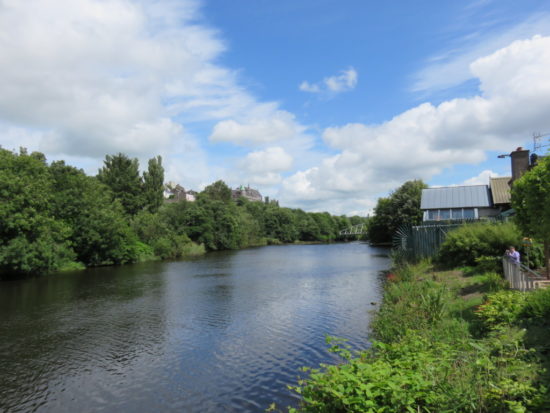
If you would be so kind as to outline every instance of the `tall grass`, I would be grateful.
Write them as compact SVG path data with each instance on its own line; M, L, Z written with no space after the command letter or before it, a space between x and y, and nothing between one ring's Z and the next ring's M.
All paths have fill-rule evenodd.
M513 308L504 323L498 328L487 328L488 319L476 314L480 311L475 305L481 302L485 293L493 291L484 305L493 305L490 297L507 296L493 273L463 277L451 272L439 274L432 273L428 261L415 265L402 264L392 275L386 285L383 303L372 325L376 340L370 349L354 355L344 348L335 345L332 349L343 357L343 364L308 370L309 377L293 389L303 397L303 406L291 412L511 412L545 411L546 389L541 378L542 370L540 363L533 351L525 348L526 330L518 324L518 319L529 314L540 318L550 314L550 293L538 293L531 298L532 304ZM501 300L500 311L506 312L506 303ZM485 328L476 328L481 323Z

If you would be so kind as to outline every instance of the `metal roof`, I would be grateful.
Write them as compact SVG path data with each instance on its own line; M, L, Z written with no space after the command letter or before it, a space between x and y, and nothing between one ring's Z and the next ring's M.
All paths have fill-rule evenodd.
M495 178L490 178L490 185L492 197L495 204L509 204L511 201L511 197L509 181L511 180L511 177L497 177Z
M450 187L430 188L422 190L421 205L421 209L457 208L470 207L490 207L492 206L489 188L487 185L474 185L472 186L458 186Z

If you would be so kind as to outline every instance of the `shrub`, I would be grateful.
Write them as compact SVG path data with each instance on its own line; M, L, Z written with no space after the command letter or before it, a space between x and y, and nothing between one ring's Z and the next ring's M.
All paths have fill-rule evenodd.
M306 380L301 380L293 390L302 396L302 406L298 409L290 409L290 413L378 412L524 412L539 400L540 390L535 387L536 374L530 361L530 353L522 347L522 332L516 330L503 333L487 340L453 343L430 340L417 332L407 331L399 342L388 344L375 342L370 350L353 355L346 349L335 345L330 350L343 357L344 363L337 365L322 365L320 369L303 369L310 374Z
M476 265L476 259L478 259L478 263L489 263L490 259L501 257L510 244L519 247L522 239L520 232L513 223L507 222L505 223L477 223L464 225L450 232L441 246L437 258L440 263L450 267Z
M481 319L485 327L490 330L496 330L501 329L506 326L510 326L518 321L524 309L526 301L526 295L518 291L513 291L500 291L488 295L485 303L479 306L476 312L477 316Z
M535 291L527 295L527 298L521 315L525 318L530 319L530 321L540 324L546 324L550 323L550 289L544 289Z
M478 272L493 272L500 271L502 266L501 260L501 256L480 256L475 259L476 268Z

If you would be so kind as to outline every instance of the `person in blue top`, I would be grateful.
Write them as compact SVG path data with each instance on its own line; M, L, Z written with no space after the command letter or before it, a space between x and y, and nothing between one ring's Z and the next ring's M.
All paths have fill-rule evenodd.
M505 254L511 262L515 264L519 264L520 262L520 253L517 251L516 251L514 246L510 246L509 249L506 250Z

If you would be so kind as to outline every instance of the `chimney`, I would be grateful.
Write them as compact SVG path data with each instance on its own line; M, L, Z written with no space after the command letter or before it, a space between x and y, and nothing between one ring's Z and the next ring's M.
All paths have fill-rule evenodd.
M512 177L511 182L512 182L518 179L528 170L529 166L529 150L526 150L519 146L515 151L511 152L510 157L511 155L511 163Z

